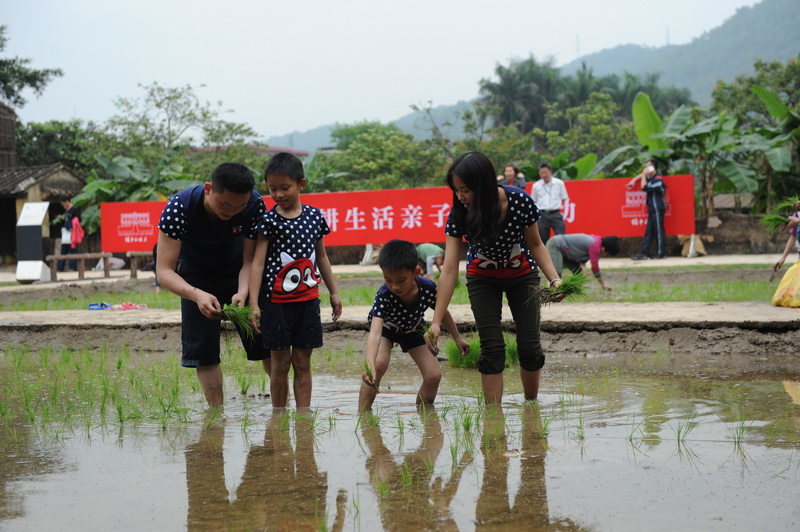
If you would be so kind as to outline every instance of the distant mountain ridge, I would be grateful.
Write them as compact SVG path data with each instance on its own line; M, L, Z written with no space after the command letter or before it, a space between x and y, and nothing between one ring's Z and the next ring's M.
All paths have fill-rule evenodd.
M584 56L561 67L562 75L574 74L585 62L597 76L627 72L639 75L660 72L662 84L690 89L693 99L702 106L710 105L712 88L719 79L729 81L741 74L752 73L754 59L785 61L800 54L800 0L765 0L753 6L741 8L721 25L684 45L673 45L649 48L637 45L623 45ZM306 131L271 137L265 140L270 146L282 146L306 150L312 154L319 148L331 146L330 133L335 124L329 124ZM463 128L456 116L470 106L471 102L461 101L453 105L440 105L432 108L432 115L440 127L450 121L453 125L444 129L446 134L457 136ZM422 111L410 113L394 121L400 128L420 139L430 137L430 124Z
M756 59L785 61L800 54L800 2L796 0L766 0L751 7L743 7L721 25L684 45L673 45L650 48L636 45L623 45L584 56L561 67L562 74L574 74L584 62L598 77L625 71L635 74L660 73L662 84L691 89L692 98L701 106L708 106L711 102L711 94L714 86L718 80L730 81L739 75L753 72L753 64Z

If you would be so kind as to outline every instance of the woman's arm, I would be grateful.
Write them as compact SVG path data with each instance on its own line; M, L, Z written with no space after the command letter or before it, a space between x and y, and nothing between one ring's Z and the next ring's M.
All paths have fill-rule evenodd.
M535 223L525 228L523 235L527 245L537 265L549 282L552 288L557 288L561 283L561 279L552 262L550 255L541 239L538 229L538 222ZM555 300L560 301L563 297Z
M434 315L431 324L430 339L433 346L436 347L441 331L441 326L454 291L459 273L459 262L462 242L460 237L447 236L445 246L445 256L438 284L436 302L434 309Z

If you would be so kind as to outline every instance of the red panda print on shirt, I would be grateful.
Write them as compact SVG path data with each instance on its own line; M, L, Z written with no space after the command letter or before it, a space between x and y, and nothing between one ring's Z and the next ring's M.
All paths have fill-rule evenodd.
M278 303L297 302L317 299L319 295L319 286L320 280L316 273L314 252L310 258L301 258L296 260L285 252L281 252L282 267L276 276L272 291L271 301Z

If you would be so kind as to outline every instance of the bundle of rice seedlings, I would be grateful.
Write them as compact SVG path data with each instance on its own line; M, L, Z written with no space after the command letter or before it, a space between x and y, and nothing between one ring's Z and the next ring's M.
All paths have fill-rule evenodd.
M560 295L565 295L564 299L571 301L581 300L587 298L587 287L590 279L582 273L576 273L562 281L559 287L554 289L549 287L538 287L533 290L530 299L538 298L540 305L551 303Z
M223 319L226 319L232 322L236 327L238 329L242 331L247 339L252 342L254 339L254 332L249 320L252 310L249 306L240 307L233 305L225 304L222 308Z
M763 215L760 222L765 229L770 233L774 233L786 225L789 221L787 216L773 213Z

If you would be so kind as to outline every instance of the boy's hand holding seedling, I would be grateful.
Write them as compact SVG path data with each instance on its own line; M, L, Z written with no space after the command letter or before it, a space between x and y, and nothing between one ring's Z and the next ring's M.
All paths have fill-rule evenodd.
M453 338L462 356L466 356L470 354L471 347L469 343L464 340L459 334L458 336Z
M364 370L362 377L362 381L369 386L371 386L378 393L378 387L375 383L375 365L374 367L375 359L370 360L370 358L367 354L367 358L362 362L362 366Z

